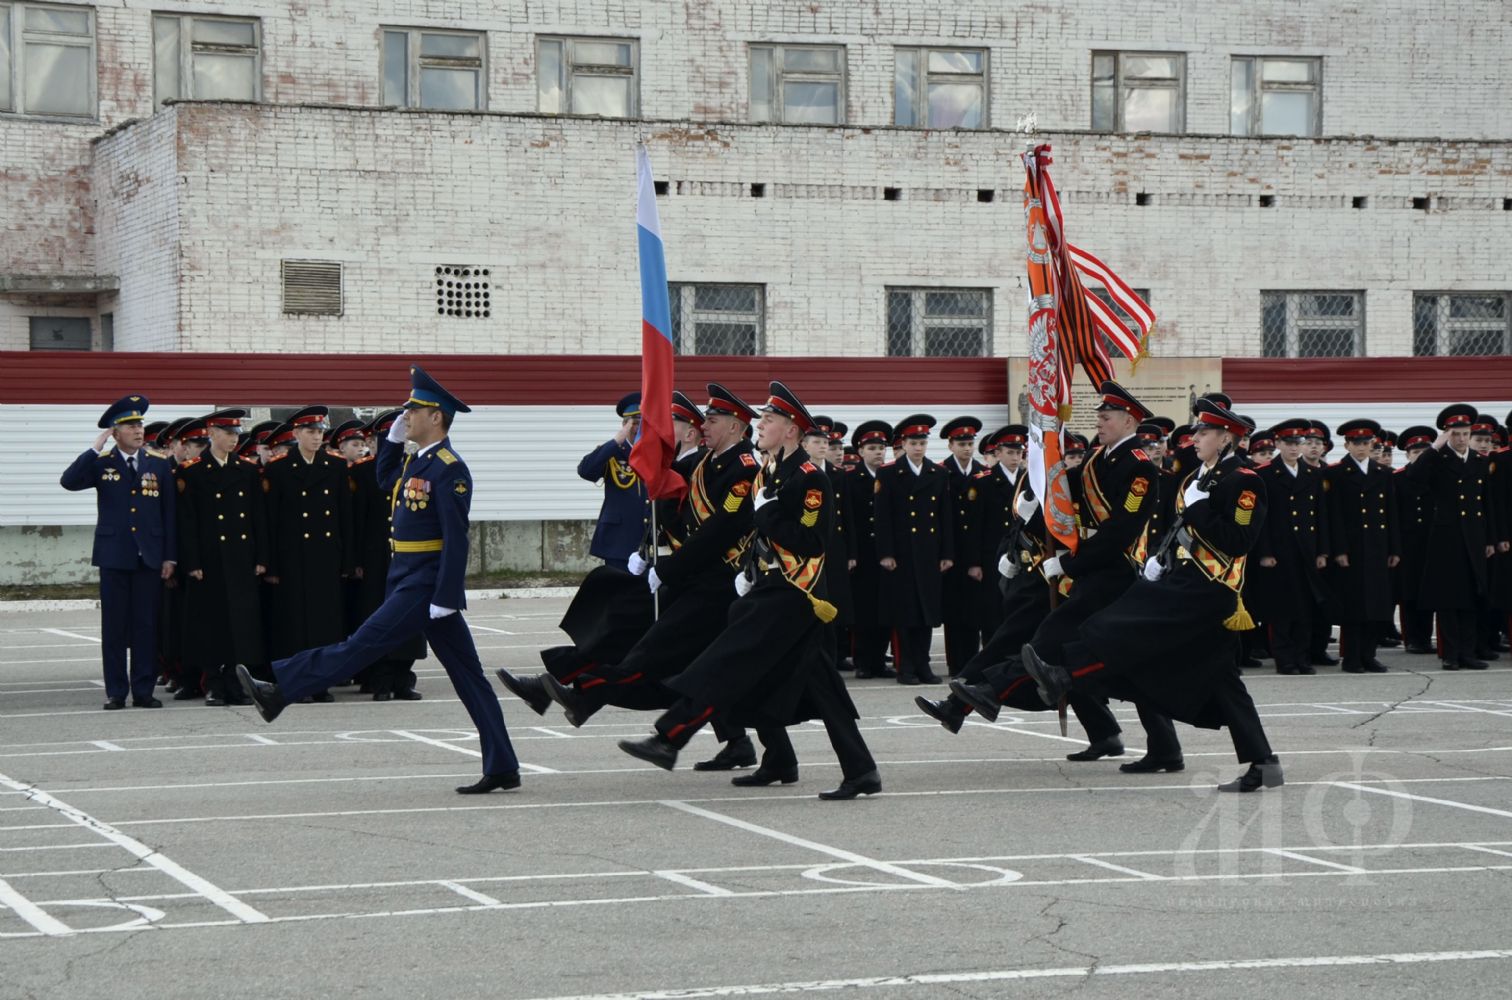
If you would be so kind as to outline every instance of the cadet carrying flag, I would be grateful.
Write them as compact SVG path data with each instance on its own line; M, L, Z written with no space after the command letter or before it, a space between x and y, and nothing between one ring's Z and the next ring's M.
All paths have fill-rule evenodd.
M681 498L687 490L686 482L670 468L676 454L672 418L673 352L669 298L664 250L660 231L653 176L647 147L642 143L637 150L637 227L642 305L642 386L640 431L631 451L630 463L645 485L650 499Z

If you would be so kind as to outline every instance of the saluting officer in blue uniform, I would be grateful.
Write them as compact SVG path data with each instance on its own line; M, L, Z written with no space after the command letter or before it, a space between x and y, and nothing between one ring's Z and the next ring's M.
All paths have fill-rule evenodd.
M107 696L106 710L124 709L128 689L135 707L160 708L163 704L152 695L157 671L157 629L163 582L172 575L176 559L175 494L172 468L166 459L144 449L143 417L149 406L146 396L126 396L107 409L97 424L104 432L63 473L59 484L68 491L97 490L97 517L91 565L99 567L103 670ZM116 448L102 453L107 440L114 438Z
M461 611L466 607L464 574L467 566L469 510L474 486L466 464L451 448L447 434L456 414L470 409L417 366L411 366L412 388L404 413L378 443L377 480L393 509L391 546L393 551L384 602L348 639L273 662L276 684L255 680L245 666L237 666L238 678L266 722L272 722L288 703L343 682L421 632L445 670L480 734L484 776L475 784L456 788L460 794L474 794L520 787L518 762L509 739L498 700L491 689ZM413 455L405 455L405 440L418 446Z
M627 570L629 556L640 548L650 516L645 488L629 463L631 450L638 433L641 409L641 394L637 392L623 397L615 408L623 423L616 435L585 456L579 463L577 475L589 482L603 481L605 495L590 547L590 555L603 559L606 565Z

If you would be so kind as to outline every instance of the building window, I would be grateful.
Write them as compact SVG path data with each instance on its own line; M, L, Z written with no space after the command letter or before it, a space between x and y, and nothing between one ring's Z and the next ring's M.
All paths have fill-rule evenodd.
M1231 133L1237 135L1282 136L1315 136L1321 134L1321 60L1314 58L1233 57L1231 68Z
M986 128L988 121L987 52L979 49L898 48L895 59L895 124L901 126L921 126L931 128Z
M161 104L168 99L258 101L260 94L260 27L257 19L240 19L156 13L154 17L154 79L156 104Z
M1092 61L1092 129L1096 131L1178 133L1184 132L1185 55L1181 53L1093 52Z
M638 42L626 39L540 38L537 51L538 110L542 112L624 118L635 117L638 112Z
M0 111L37 115L88 118L95 116L96 65L93 10L81 7L62 7L28 3L0 4Z
M388 28L383 31L381 66L384 104L389 106L441 110L483 110L486 106L485 37L480 33Z
M669 284L674 351L679 354L755 356L764 352L764 286L728 284Z
M88 317L34 317L29 318L30 350L55 350L88 351L92 349L91 323Z
M1263 292L1261 297L1262 315L1262 352L1264 357L1347 357L1362 355L1364 338L1364 296L1362 292Z
M750 51L750 77L751 83L750 116L752 121L797 124L842 124L845 120L845 49L838 46L808 46L752 45Z
M986 289L930 288L899 289L887 289L887 355L892 356L970 357L988 356L991 352L991 291Z
M1414 354L1420 356L1471 356L1512 354L1512 293L1469 293L1435 294L1414 295Z

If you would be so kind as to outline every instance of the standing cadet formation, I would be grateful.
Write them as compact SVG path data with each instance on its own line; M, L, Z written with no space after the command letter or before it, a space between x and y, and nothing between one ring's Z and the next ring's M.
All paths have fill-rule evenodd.
M703 408L679 391L671 404L683 499L651 502L628 460L640 423L639 393L618 402L619 432L580 461L577 474L605 490L591 551L605 563L585 577L561 625L571 643L542 651L543 673L496 668L499 682L538 715L558 705L577 727L606 705L657 713L650 736L619 747L670 771L695 733L708 724L724 747L696 770L754 769L731 779L742 788L798 782L800 765L785 728L810 719L824 723L843 774L824 799L851 799L883 788L841 673L916 686L949 683L945 697L916 696L915 706L955 734L973 712L1073 710L1089 741L1073 762L1124 754L1110 698L1134 704L1149 748L1122 772L1180 771L1185 765L1175 723L1229 730L1244 774L1219 789L1246 793L1282 785L1283 773L1241 677L1268 657L1279 674L1385 672L1377 650L1399 646L1448 670L1481 670L1506 651L1512 607L1512 470L1506 425L1464 403L1444 407L1435 424L1390 432L1368 418L1329 427L1302 416L1260 430L1221 392L1196 399L1187 426L1156 415L1116 382L1102 385L1095 442L1067 433L1063 450L1079 537L1075 551L1057 547L1029 478L1030 429L1012 424L985 434L979 418L868 420L853 428L812 412L790 387L775 381L760 407L711 382ZM446 435L465 405L416 366L405 406L330 429L327 406L304 406L286 420L243 427L244 408L144 426L148 399L129 395L104 411L97 440L62 473L65 490L95 490L106 709L162 707L155 690L211 705L254 704L269 723L291 702L333 701L332 689L354 682L376 700L419 700L412 664L431 650L446 670L483 741L483 777L464 794L520 787L518 762L463 616L472 476ZM931 670L932 632L943 624L945 678ZM936 435L949 450L941 464L926 456ZM1330 464L1336 434L1345 454Z

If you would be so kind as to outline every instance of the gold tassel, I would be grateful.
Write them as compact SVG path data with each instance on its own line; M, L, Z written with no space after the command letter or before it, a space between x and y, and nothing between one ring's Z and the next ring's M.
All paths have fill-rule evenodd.
M1245 607L1241 596L1236 594L1236 610L1223 624L1225 629L1232 631L1245 631L1255 628L1255 623Z
M814 612L822 623L828 624L834 621L838 613L837 608L829 602L816 598L812 593L804 592L809 599Z
M1152 323L1149 333L1141 339L1140 348L1135 358L1131 360L1130 370L1131 376L1137 373L1141 362L1149 356L1148 347L1150 338L1152 337L1156 327Z

